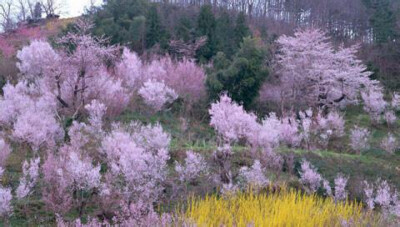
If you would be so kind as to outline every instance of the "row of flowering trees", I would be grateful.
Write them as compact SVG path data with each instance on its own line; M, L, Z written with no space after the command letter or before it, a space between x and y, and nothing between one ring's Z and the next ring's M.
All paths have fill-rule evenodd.
M88 35L91 25L79 20L76 33L70 33L56 41L56 49L44 41L35 41L18 52L20 79L17 84L7 84L3 89L4 94L0 101L0 176L7 173L7 160L11 153L27 147L32 157L22 163L22 174L16 187L5 185L0 186L0 215L7 219L21 202L37 195L42 200L47 210L55 214L59 225L68 225L64 219L74 210L80 218L89 214L100 218L88 219L93 226L110 223L126 226L139 226L164 225L171 222L173 217L167 214L160 216L154 211L154 205L163 200L176 199L182 191L187 193L188 184L205 177L213 189L221 188L222 194L253 186L261 189L272 183L267 176L268 171L282 171L283 157L276 151L279 146L326 149L333 139L344 136L345 122L341 113L335 109L341 101L356 102L361 94L381 91L378 83L369 79L361 63L354 58L354 49L344 49L335 53L320 31L312 30L297 33L295 38L283 37L279 41L283 47L279 60L282 67L282 95L291 94L290 99L283 100L303 101L312 108L296 112L286 112L281 116L271 113L261 120L253 113L246 112L242 106L232 101L225 93L209 108L210 124L218 134L217 148L211 159L192 151L186 151L184 161L169 162L171 155L169 151L171 138L159 124L149 125L134 122L124 125L111 120L128 108L134 95L141 97L146 105L157 111L180 97L186 105L191 106L205 97L205 74L203 69L190 60L175 61L168 57L159 57L147 62L142 61L135 53L117 46L107 46L107 40ZM333 196L338 200L346 199L347 177L339 174L335 180L333 190L328 182L307 161L302 161L299 181L312 193L323 187L327 196ZM367 202L372 210L376 203L391 210L399 208L398 195L382 182L376 190L371 185L366 192ZM233 167L231 146L238 142L248 145L252 159L250 166L244 166L235 172ZM356 152L365 149L369 134L367 130L355 127L351 133L351 146ZM394 150L395 137L389 136L383 143L387 149ZM315 50L303 43L311 39L315 42ZM386 193L395 202L389 202L381 197ZM305 52L300 47L310 49L311 53L302 58ZM301 99L300 92L305 92L306 99ZM89 213L94 206L97 213ZM396 95L391 103L398 102Z

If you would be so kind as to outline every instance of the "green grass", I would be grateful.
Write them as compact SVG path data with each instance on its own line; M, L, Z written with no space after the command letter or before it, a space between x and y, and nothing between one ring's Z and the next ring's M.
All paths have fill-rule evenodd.
M278 151L284 155L292 154L295 158L295 170L291 173L287 172L279 173L269 172L269 178L274 181L285 182L294 187L298 187L298 180L296 176L302 159L307 159L317 168L321 175L332 183L337 173L342 173L350 177L349 183L350 199L361 199L363 190L361 182L365 180L374 181L379 178L387 180L400 190L400 154L398 150L395 154L389 154L379 148L381 140L390 132L399 138L400 132L398 121L396 127L389 128L386 124L374 125L370 122L368 115L363 112L361 107L354 106L346 109L345 113L346 125L346 136L337 140L326 150L319 150L309 151L301 149L289 149L282 146ZM213 129L209 126L207 118L185 117L185 121L175 108L154 115L144 111L127 111L113 120L126 124L132 121L137 121L146 124L153 124L160 122L166 132L171 135L170 151L171 155L171 172L173 168L172 162L183 159L185 151L192 150L203 154L207 159L211 160L213 152L217 149L217 136ZM43 202L39 200L40 196L38 189L29 201L17 202L13 204L17 209L10 221L11 226L50 225L54 220L54 215L46 212ZM1 182L15 189L18 185L23 160L32 156L32 151L25 145L12 144L14 151L7 162L7 171ZM368 128L371 132L371 145L370 149L359 154L352 153L349 145L349 132L354 125ZM249 148L240 144L232 145L234 154L232 158L232 170L234 174L242 165L251 165L252 161L249 152ZM198 193L207 182L203 182L196 185L190 185L190 191ZM172 211L176 201L166 203L162 200L161 208ZM27 214L22 210L25 205L32 209L31 213ZM73 219L77 215L72 213L68 215Z

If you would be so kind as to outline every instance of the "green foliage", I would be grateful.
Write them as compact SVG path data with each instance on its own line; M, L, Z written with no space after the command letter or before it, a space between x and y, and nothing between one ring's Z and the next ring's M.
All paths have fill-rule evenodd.
M148 5L148 1L144 0L108 0L101 10L98 11L94 16L95 27L94 32L95 35L105 35L110 38L111 43L114 44L128 45L133 49L140 52L143 51L144 47L146 31L146 17L149 6Z
M234 31L234 24L230 15L227 11L223 11L216 21L216 27L217 27L216 31L217 47L217 51L223 52L228 58L232 57L236 52L238 50L239 46L236 47L235 42L235 41L232 36L232 35Z
M370 19L371 24L373 29L374 42L379 43L377 44L385 43L389 42L393 40L397 37L396 26L396 17L392 9L392 3L388 0L364 0L364 4L369 8L372 13Z
M240 47L241 42L242 44L243 38L244 38L250 35L250 31L247 25L246 20L246 16L242 11L238 16L236 20L236 24L234 30L234 36L235 46Z
M216 20L214 15L212 11L212 7L209 5L205 5L201 7L201 8L197 23L197 32L198 36L206 36L207 38L207 43L201 48L197 51L197 58L200 62L204 62L209 60L215 55L217 42L216 41Z
M178 40L180 39L184 41L185 42L189 42L195 39L195 31L193 23L191 19L185 16L184 16L180 18L178 24L177 24L175 29L176 37Z
M224 54L219 53L214 60L214 68L208 77L206 83L210 98L214 101L222 92L227 92L233 100L239 103L243 103L244 107L248 109L256 98L263 83L266 79L268 75L268 70L266 66L266 49L259 43L257 39L245 38L238 52L232 61L227 59Z
M163 47L164 47L164 49L168 42L167 41L167 34L165 29L160 20L160 18L158 14L157 8L154 4L150 9L147 17L147 21L146 30L147 28L146 35L146 48L150 48L154 46L154 45L158 43Z

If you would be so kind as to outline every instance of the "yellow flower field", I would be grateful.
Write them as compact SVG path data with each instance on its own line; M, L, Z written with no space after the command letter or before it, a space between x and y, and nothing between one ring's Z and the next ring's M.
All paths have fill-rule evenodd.
M378 217L370 213L364 213L362 204L355 202L343 202L337 203L331 198L324 198L313 195L308 195L292 190L287 191L285 190L279 193L268 194L240 193L237 195L226 198L222 198L214 195L201 199L192 199L189 203L185 213L181 215L191 223L200 226L303 226L342 226L346 224L349 226L362 226L369 225L376 226L378 222Z

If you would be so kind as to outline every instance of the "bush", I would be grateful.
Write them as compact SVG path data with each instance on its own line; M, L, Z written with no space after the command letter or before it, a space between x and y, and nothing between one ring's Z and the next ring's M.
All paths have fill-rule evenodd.
M243 105L247 110L259 94L259 91L263 83L269 75L266 65L266 49L257 39L245 38L238 52L232 61L230 61L220 53L214 60L214 66L207 78L206 83L210 99L215 100L223 92L227 92L231 96L233 100L239 103L243 103Z

